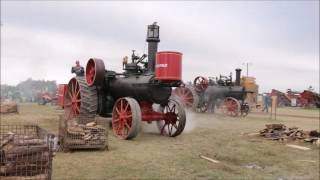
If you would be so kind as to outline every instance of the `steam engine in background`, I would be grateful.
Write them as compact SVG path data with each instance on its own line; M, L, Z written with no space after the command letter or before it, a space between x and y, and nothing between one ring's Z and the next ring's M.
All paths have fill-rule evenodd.
M144 54L139 58L133 50L130 63L126 56L123 60L123 73L118 73L114 71L106 69L106 67L103 60L95 58L90 59L87 63L85 70L85 77L76 77L71 79L68 84L65 96L65 112L68 118L77 117L91 117L98 115L105 117L112 117L112 126L114 134L121 139L131 139L137 136L140 128L141 121L145 121L149 123L156 121L159 130L162 135L167 135L171 137L178 136L184 129L186 121L186 115L182 104L171 98L172 87L179 87L182 83L181 79L182 55L180 52L166 51L158 52L158 43L160 42L159 33L159 26L155 23L148 26L147 35L148 51L148 55Z
M247 91L244 87L240 85L241 69L236 69L236 79L234 83L232 80L232 72L229 76L221 76L221 74L219 78L207 78L200 76L195 78L192 85L187 85L179 87L174 90L174 94L181 100L187 108L192 108L198 112L214 112L216 108L222 110L226 114L232 116L236 116L240 115L245 116L249 113L249 105L245 101L246 95L251 92Z

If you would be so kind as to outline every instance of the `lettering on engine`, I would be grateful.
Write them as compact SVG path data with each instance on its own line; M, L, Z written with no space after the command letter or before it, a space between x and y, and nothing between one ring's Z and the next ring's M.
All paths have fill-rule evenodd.
M156 68L167 68L168 66L168 64L156 64Z

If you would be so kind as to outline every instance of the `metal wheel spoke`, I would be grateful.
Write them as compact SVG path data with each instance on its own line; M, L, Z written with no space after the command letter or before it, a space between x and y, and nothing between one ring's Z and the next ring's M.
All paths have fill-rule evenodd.
M76 83L72 83L73 87L73 97L76 93Z
M79 81L76 81L75 92L75 94L79 93L77 91L77 89L80 93L80 86L78 82ZM77 96L78 95L76 95L76 96Z
M163 126L161 129L161 134L165 134L163 133L166 125L166 124L165 122Z
M123 100L120 100L120 111L123 112Z
M71 101L72 99L72 94L68 88L68 94L70 98Z
M170 135L172 134L173 130L173 124L171 124Z
M127 119L128 118L132 118L132 114L129 115L127 115L123 117Z
M76 111L79 112L80 112L80 110L79 106L76 105Z
M121 125L120 124L116 127L116 131L118 135L121 129Z
M165 106L164 113L168 112L169 110L168 111L168 106Z
M127 110L129 106L129 103L128 102L124 110L124 111L128 111Z
M178 125L176 123L174 123L174 127L178 130L178 125L180 124L178 123ZM179 122L179 121L178 121Z
M126 135L126 129L128 129L124 127L126 126L123 126L122 131L122 136Z
M126 121L125 125L128 129L129 130L131 128L127 122Z
M80 94L80 89L79 89L76 94L76 96L77 98Z
M193 96L191 92L189 91L187 91L186 95L190 97L192 97Z
M116 108L115 107L117 114L120 114L120 110L119 112L117 105Z
M73 86L73 80L71 83L71 94L74 94L73 89L74 89ZM71 97L73 97L72 95Z

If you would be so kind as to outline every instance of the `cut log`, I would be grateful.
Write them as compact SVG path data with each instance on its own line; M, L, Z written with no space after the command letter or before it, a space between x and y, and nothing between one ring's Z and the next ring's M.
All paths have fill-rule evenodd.
M43 162L48 162L49 160L49 152L42 152L44 153L39 153L28 155L20 156L22 155L10 156L9 156L6 158L7 162L12 162L16 164L31 163L43 164Z
M92 127L97 125L97 123L95 122L90 122L85 125L88 127Z
M282 124L266 124L267 129L285 129L286 126Z
M311 131L309 132L309 136L316 137L320 137L320 133L316 130Z
M5 150L5 156L6 158L10 158L15 157L15 156L20 155L20 156L34 153L39 153L47 151L49 151L49 149L47 145L37 145L35 146L19 146L13 147L13 148L9 150L11 151Z
M83 145L87 143L82 139L66 139L65 142L67 145Z
M93 135L92 137L92 134L86 134L83 139L86 141L87 141L91 139L92 139Z
M11 141L14 139L14 135L12 134L8 134L8 135L3 137L1 140L1 148L6 145Z
M14 143L14 145L20 146L37 145L41 145L45 144L44 140L40 139L29 139L25 140L21 139L15 139L13 143Z
M76 126L72 126L68 127L68 129L69 131L83 133L84 131L82 127Z
M29 136L25 135L19 135L15 134L14 137L14 139L26 140L37 139L38 139L36 135L27 135Z
M4 175L5 176L15 175L16 176L22 176L29 175L33 176L39 174L45 173L46 169L48 169L48 163L43 165L29 164L20 165L6 166L2 166L0 167L2 176L1 177Z
M48 178L47 174L38 174L40 175L30 176L1 176L1 180L47 180Z
M78 136L84 136L85 134L86 133L82 130L83 131L74 131L74 129L69 128L68 127L67 132L69 135Z

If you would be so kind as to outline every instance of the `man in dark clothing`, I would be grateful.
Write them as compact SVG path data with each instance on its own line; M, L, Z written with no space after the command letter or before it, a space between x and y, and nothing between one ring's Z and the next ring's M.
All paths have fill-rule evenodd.
M76 62L76 66L73 66L71 70L71 73L75 73L77 77L78 76L84 76L84 69L81 65L80 67L80 64L78 60Z
M265 94L263 96L263 102L264 106L262 110L264 112L265 110L268 114L268 109L271 103L271 99L269 95Z

